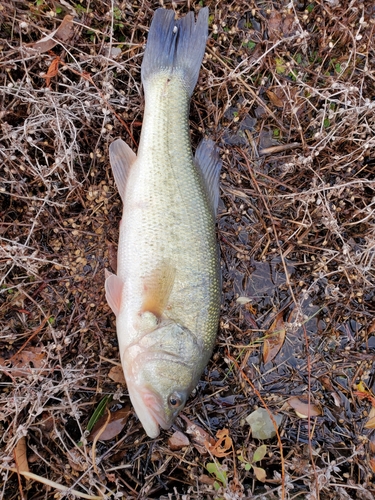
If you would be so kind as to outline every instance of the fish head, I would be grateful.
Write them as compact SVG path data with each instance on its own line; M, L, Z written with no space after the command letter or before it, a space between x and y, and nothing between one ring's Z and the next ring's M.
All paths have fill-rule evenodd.
M169 320L161 321L154 330L145 334L137 344L133 344L130 350L131 352L126 363L127 383L130 397L136 412L147 434L151 437L159 436L160 428L169 429L179 412L183 409L190 394L197 382L201 372L199 368L203 350L201 343L188 329L177 323Z

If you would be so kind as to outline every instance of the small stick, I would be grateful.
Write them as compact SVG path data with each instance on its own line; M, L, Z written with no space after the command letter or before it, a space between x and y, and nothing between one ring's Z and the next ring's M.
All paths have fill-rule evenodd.
M295 143L291 143L282 145L273 146L259 150L259 155L267 155L284 151L291 149L302 146L301 145L301 144L297 142L293 142Z

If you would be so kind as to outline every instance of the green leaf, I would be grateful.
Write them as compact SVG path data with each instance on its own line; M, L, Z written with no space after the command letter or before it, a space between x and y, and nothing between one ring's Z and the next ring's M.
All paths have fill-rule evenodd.
M258 462L262 460L265 456L267 452L267 446L265 445L260 445L255 451L253 457L253 462Z
M96 423L102 415L103 415L108 402L111 400L111 396L105 396L99 403L97 407L88 422L86 430L90 432Z
M206 464L206 468L209 473L214 475L219 482L223 485L225 486L227 483L227 476L225 471L221 469L217 463L213 462Z
M74 7L78 14L80 14L91 13L93 9L87 8L83 6L79 3L77 3Z
M249 463L245 463L245 470L248 471L251 469L252 465Z
M114 7L113 11L113 15L116 20L121 20L121 16L122 16L121 10L117 7Z
M323 124L324 124L324 128L328 128L330 125L330 120L327 118L325 118Z
M336 73L341 73L342 71L341 65L340 63L336 63L335 65L335 69Z
M56 6L55 10L56 14L60 14L63 10L61 7L57 6Z
M278 74L282 74L285 73L286 69L286 66L284 60L281 58L277 58L279 57L275 58L276 67L276 71Z
M310 13L312 12L314 8L314 4L312 3L308 5L306 10Z
M245 42L243 42L242 45L244 47L250 49L248 50L252 50L256 47L256 43L250 40L251 41Z

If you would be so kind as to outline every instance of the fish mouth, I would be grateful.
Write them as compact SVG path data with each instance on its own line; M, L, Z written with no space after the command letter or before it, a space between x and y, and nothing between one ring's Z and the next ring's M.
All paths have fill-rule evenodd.
M160 427L166 430L172 425L163 418L163 407L162 403L156 395L150 389L138 387L132 388L128 386L129 395L136 413L145 431L150 438L155 438L159 436L160 432Z
M155 394L147 389L143 391L143 402L147 407L154 420L159 426L165 430L169 429L172 424L166 420L164 413L163 406L159 399Z

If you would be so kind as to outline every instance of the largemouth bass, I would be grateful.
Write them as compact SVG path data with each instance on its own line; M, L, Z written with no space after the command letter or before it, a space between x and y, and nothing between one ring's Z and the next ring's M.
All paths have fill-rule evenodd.
M145 111L139 147L137 156L120 138L110 145L110 160L116 185L123 202L123 215L120 227L117 275L108 276L105 284L107 300L115 315L121 360L130 397L135 410L148 436L155 438L159 433L159 426L168 430L198 382L212 351L217 331L220 306L220 272L218 250L215 232L215 220L219 194L220 159L214 143L210 140L202 141L193 159L190 142L188 117L190 98L197 81L208 34L208 8L202 8L195 23L193 12L176 21L173 11L162 9L156 10L150 29L141 70L142 81L145 94Z

